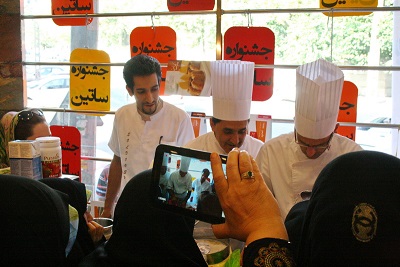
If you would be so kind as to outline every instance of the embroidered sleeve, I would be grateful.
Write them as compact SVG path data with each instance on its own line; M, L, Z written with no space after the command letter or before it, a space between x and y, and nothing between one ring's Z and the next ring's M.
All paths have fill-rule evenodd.
M243 258L243 267L251 266L264 267L292 267L296 266L294 261L289 242L285 240L270 238L265 238L253 242L246 247L244 251Z

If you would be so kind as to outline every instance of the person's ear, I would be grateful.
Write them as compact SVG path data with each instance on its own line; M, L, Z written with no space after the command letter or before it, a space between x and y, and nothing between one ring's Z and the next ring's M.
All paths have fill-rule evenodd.
M214 131L215 124L214 123L212 119L210 118L209 120L212 131Z
M133 88L128 87L128 85L126 85L126 89L128 93L131 97L134 95L134 91Z

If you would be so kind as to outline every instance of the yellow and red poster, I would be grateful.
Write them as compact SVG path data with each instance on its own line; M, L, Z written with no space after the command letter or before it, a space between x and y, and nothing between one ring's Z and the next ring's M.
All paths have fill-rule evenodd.
M349 81L344 81L338 117L338 122L356 122L357 118L357 108L358 90L357 86L353 83ZM356 127L354 126L338 126L337 133L343 136L345 136L355 141Z
M81 14L93 14L94 12L93 0L52 0L52 15L60 15ZM84 26L90 24L94 18L53 18L54 23L60 26Z
M334 10L334 12L324 12L324 15L329 16L355 16L368 15L372 13L373 12L359 12L355 11L347 12L339 12L338 11L333 9L347 9L368 8L373 8L378 6L378 0L364 0L356 1L336 0L320 0L320 8L329 8Z
M51 125L50 128L52 135L55 136L60 137L62 153L62 173L67 174L79 176L81 181L81 136L79 131L76 127L70 126L65 126Z
M167 4L169 12L170 11L192 11L209 10L213 10L215 5L215 0L167 0Z
M91 64L85 65L78 64L80 65L72 65L70 68L70 108L73 110L88 110L109 111L110 109L111 98L110 93L110 66L96 65ZM77 62L78 63L110 63L110 57L105 51L83 48L79 48L72 51L70 58L71 63Z
M163 26L153 27L138 27L132 30L130 37L130 49L131 57L141 54L145 54L151 56L155 58L162 64L167 64L171 60L176 60L176 35L175 31L171 28L167 26ZM160 87L160 95L164 94L166 72L167 68L162 66L162 81Z
M224 36L224 52L223 56L224 60L233 60L250 61L256 64L274 64L275 44L275 35L271 30L265 27L231 27L226 32ZM273 93L273 68L255 68L254 75L254 80L252 100L255 101L264 101L269 99Z

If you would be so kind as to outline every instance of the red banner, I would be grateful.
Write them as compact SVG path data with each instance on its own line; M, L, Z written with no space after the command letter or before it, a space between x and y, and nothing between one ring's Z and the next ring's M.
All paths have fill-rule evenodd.
M231 27L226 32L224 36L224 60L234 60L251 61L257 64L274 64L275 40L274 33L269 29L265 27ZM273 93L273 68L255 68L254 75L254 80L252 100L255 101L264 101L269 99Z
M169 12L170 11L189 11L208 10L213 10L215 5L215 1L213 0L167 0L167 4Z
M65 126L51 125L50 128L52 135L55 136L60 137L61 142L62 156L62 173L67 174L79 176L81 182L81 136L79 131L76 127L70 126Z
M357 108L358 90L357 86L353 83L349 81L344 81L343 89L341 99L338 117L338 122L356 122L357 118ZM338 126L337 133L355 141L356 130L356 126Z
M166 26L161 26L157 27L138 27L133 30L130 35L130 41L131 57L141 54L146 54L158 59L159 62L163 64L167 64L169 60L176 60L176 35L175 31L171 28ZM162 81L160 87L160 95L164 94L166 72L167 68L162 66Z
M93 14L94 12L93 0L52 0L52 14L55 15L83 14ZM54 23L60 26L84 26L90 24L94 18L53 18Z

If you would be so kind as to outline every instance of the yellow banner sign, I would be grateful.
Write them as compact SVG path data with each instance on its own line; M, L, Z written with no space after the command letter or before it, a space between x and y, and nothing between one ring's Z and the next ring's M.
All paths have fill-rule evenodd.
M110 94L110 66L92 65L94 64L83 65L79 64L70 66L70 108L74 110L90 110L109 111L111 99ZM70 62L89 63L110 63L110 57L105 51L89 49L79 48L72 51L70 58Z
M320 0L320 8L344 9L370 8L373 8L378 6L378 0L360 0L356 1L336 0ZM325 12L323 13L327 16L358 16L371 14L373 12L364 12L360 11L360 12L355 11L343 12L338 12L337 10L333 10L333 12Z

